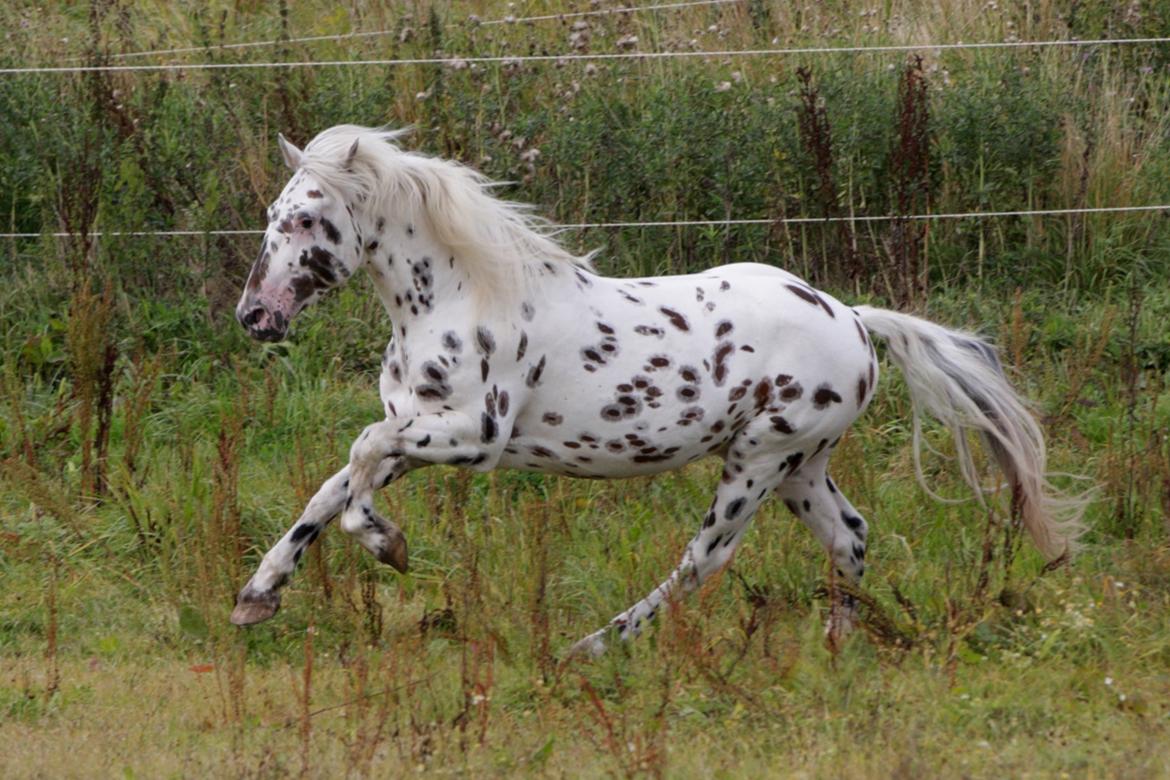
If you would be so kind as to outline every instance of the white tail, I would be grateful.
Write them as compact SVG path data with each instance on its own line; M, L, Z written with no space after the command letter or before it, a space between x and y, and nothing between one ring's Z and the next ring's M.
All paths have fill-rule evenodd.
M993 346L975 336L946 328L905 314L862 306L855 308L867 329L885 340L892 360L904 373L914 407L914 449L917 477L929 493L920 464L920 419L923 409L944 424L953 434L963 478L980 495L983 489L964 432L978 431L1007 478L1013 494L1013 502L1039 550L1051 560L1075 552L1077 539L1085 530L1081 519L1088 502L1087 496L1062 496L1047 480L1045 443L1040 427L1004 375Z

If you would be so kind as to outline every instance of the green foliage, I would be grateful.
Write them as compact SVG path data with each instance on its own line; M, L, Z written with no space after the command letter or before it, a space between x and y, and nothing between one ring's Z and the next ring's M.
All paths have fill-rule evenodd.
M766 506L730 571L626 648L589 667L560 664L562 650L643 594L670 570L699 520L718 470L706 463L661 478L599 484L524 473L415 472L381 498L411 538L411 574L392 574L333 531L304 559L276 620L240 633L225 622L236 589L326 476L341 466L354 436L380 413L375 381L389 325L366 279L357 279L297 319L286 343L249 343L231 314L257 243L251 238L82 237L91 231L256 229L287 176L272 142L277 129L301 143L335 122L414 124L413 148L471 163L563 223L881 214L897 210L904 60L897 56L750 59L192 71L0 78L0 213L9 232L72 232L73 236L0 241L0 582L0 723L6 776L115 771L131 776L404 774L420 767L469 774L714 775L929 776L1165 774L1170 621L1166 510L1170 479L1168 221L1145 214L939 222L917 234L929 289L915 304L933 318L988 334L1047 429L1055 471L1086 474L1100 487L1084 556L1053 572L975 504L939 506L915 485L907 398L894 372L834 459L836 482L873 522L861 633L833 655L823 645L825 558L815 540L777 505ZM1164 49L931 53L923 63L928 120L923 200L935 212L1166 203L1170 177ZM66 57L96 42L89 61L123 50L381 28L388 38L201 53L207 62L563 52L570 24L473 26L464 4L93 4L38 7L17 3L0 11L9 39L0 64ZM850 301L881 301L898 289L889 224L616 228L566 234L579 247L605 246L601 269L623 275L694 271L720 262L767 261L807 274ZM608 51L619 36L637 32L644 48L740 48L867 41L854 4L785 5L753 1L677 14L590 16L591 51ZM1010 21L1038 37L1158 34L1165 9L1059 3L1028 10L983 8L971 36ZM964 495L938 431L929 428L928 482L944 495ZM801 135L799 64L808 68L813 110L823 109L822 159ZM935 3L914 5L904 17L935 25ZM871 42L900 41L891 22Z

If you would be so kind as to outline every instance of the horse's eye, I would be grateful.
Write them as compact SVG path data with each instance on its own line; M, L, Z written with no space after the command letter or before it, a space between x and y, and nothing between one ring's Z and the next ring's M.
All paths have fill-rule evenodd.
M300 226L305 229L311 229L313 225L313 220L307 217L300 220Z

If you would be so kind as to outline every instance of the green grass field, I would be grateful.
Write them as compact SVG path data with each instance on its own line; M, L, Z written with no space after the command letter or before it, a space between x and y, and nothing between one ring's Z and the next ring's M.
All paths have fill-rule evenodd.
M1170 776L1170 222L1158 212L920 223L592 229L565 234L575 248L601 247L600 270L617 275L676 272L747 259L787 266L845 300L897 307L988 335L1045 427L1056 482L1071 492L1096 487L1081 555L1049 567L1012 525L1006 502L938 504L914 480L909 401L894 369L833 459L833 478L872 526L860 630L838 649L824 642L830 569L817 542L778 502L764 504L732 565L635 641L594 662L565 659L567 647L642 596L672 569L701 520L720 470L713 459L659 478L601 482L436 467L410 474L377 499L411 541L411 573L399 576L332 529L304 559L275 619L243 631L227 623L235 593L323 479L343 465L353 438L380 414L376 377L389 323L364 277L300 316L287 343L264 345L248 340L230 314L255 250L255 236L114 237L96 231L255 229L286 178L273 142L277 130L301 143L337 121L416 126L410 147L472 163L559 222L597 222L1104 207L1170 203L1169 47L924 51L921 64L901 53L708 60L73 74L0 74L0 210L7 233L67 232L68 237L0 238L0 777L399 776L410 773L498 776L1150 778ZM191 62L669 51L1164 35L1170 5L1040 2L1020 9L975 2L744 3L503 25L467 23L576 9L553 3L419 3L12 3L0 10L7 43L0 67L117 61L119 52L388 29L391 36L174 55ZM967 497L942 431L929 429L928 483L946 497Z

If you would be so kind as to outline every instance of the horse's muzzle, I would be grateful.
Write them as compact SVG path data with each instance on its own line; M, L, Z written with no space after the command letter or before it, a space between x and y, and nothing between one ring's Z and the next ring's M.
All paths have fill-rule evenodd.
M288 329L288 321L280 311L273 312L259 302L237 309L237 319L248 332L250 336L260 341L273 342L278 342L284 339Z

